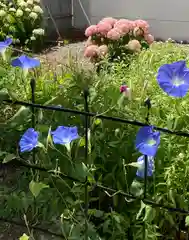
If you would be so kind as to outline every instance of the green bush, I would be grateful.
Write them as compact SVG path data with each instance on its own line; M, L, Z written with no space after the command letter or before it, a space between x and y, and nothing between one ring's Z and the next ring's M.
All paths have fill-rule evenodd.
M40 5L40 0L27 0L29 1L22 0L18 0L10 1L4 0L0 2L0 40L4 40L6 37L10 37L14 40L15 44L17 44L22 46L26 45L30 47L43 39L44 35L44 29L40 27L42 27L43 15L43 11Z

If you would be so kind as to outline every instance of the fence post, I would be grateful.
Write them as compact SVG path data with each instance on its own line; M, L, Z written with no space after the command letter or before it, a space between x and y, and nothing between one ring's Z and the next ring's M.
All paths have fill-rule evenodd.
M147 179L148 163L148 157L146 154L144 157L144 162L145 160L144 165L144 194L143 198L146 199L147 191ZM149 124L149 117L151 105L150 99L149 98L145 100L145 105L147 108L147 115L145 119L146 120L146 124L150 125ZM144 221L143 230L143 239L145 240L146 238L146 225ZM145 211L144 209L144 213L145 215Z
M31 90L31 100L32 104L35 104L35 92L36 84L35 79L32 78L30 82ZM32 128L36 129L35 128L36 123L35 118L35 107L33 106L31 107L32 115ZM34 163L35 165L35 154L36 152L34 147L32 154L33 165Z
M145 161L144 176L144 199L146 198L147 188L147 169L148 161L148 157L149 156L145 155ZM147 115L145 119L147 124L149 125L149 116L151 105L150 99L149 98L145 101L145 105L147 108Z
M85 186L85 204L85 236L85 240L88 240L88 206L89 202L88 195L88 177L86 177ZM88 149L89 141L88 136L89 120L89 116L85 115L85 124L84 122L85 128L85 164L89 163L88 162ZM88 102L88 98L89 94L88 88L87 88L83 90L84 98L84 108L85 112L89 112Z

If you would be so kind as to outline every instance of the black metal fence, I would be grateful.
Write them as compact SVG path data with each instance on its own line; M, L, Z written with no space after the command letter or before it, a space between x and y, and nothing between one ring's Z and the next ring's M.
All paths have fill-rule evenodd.
M83 90L84 102L84 111L75 110L58 106L49 106L37 104L35 102L35 81L33 78L31 81L31 102L16 101L10 100L3 100L3 104L19 105L23 106L30 107L32 112L32 128L36 129L35 128L36 124L35 113L35 109L51 110L55 111L64 112L70 113L76 115L81 115L85 117L84 127L85 131L85 157L86 163L88 158L88 146L89 142L88 135L88 130L90 121L90 117L95 117L103 120L107 120L117 122L124 124L128 124L141 127L150 125L149 120L149 111L151 107L150 101L148 98L145 104L148 110L146 118L146 123L114 117L98 114L89 111L88 102L89 93L88 89ZM143 197L137 197L131 194L118 189L113 189L107 186L102 185L100 182L95 182L94 187L113 194L121 195L127 198L127 199L140 200L154 208L159 208L164 209L170 212L173 212L184 215L189 215L189 211L184 209L170 207L166 205L158 203L146 198L148 180L147 182L147 156L145 156L144 181L144 190ZM88 212L89 200L88 185L92 185L90 184L86 176L86 180L82 182L82 181L70 176L60 173L61 178L70 180L74 182L78 182L84 185L85 187L85 240L88 240ZM53 173L51 169L47 169L43 167L28 163L19 159L19 166L20 166L52 174ZM189 138L189 133L180 131L172 131L165 128L154 126L154 129L167 134L175 135ZM63 235L52 232L50 230L35 226L29 225L30 228L39 231L65 239ZM5 217L0 217L0 221L20 226L25 226L25 222L18 222L14 220L3 218ZM146 239L145 223L144 222L143 235L143 239ZM36 153L33 149L33 162L35 162L35 157Z

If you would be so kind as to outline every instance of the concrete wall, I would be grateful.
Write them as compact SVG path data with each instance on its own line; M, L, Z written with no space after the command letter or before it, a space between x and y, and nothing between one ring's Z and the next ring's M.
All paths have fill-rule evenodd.
M189 0L178 0L180 1L172 0L117 0L90 0L90 10L89 10L91 22L96 24L101 18L109 16L112 17L133 19L143 19L148 21L151 27L151 31L156 38L160 38L165 40L169 38L180 41L181 40L189 40Z

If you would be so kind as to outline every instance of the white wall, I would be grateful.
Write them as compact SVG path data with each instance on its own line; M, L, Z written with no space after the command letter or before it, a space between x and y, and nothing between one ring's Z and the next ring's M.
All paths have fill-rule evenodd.
M107 16L112 17L133 19L143 19L148 21L151 27L151 31L156 38L160 38L165 40L169 38L176 40L189 40L189 0L141 0L90 0L90 12L89 10L91 21L92 23L96 23L102 18Z

